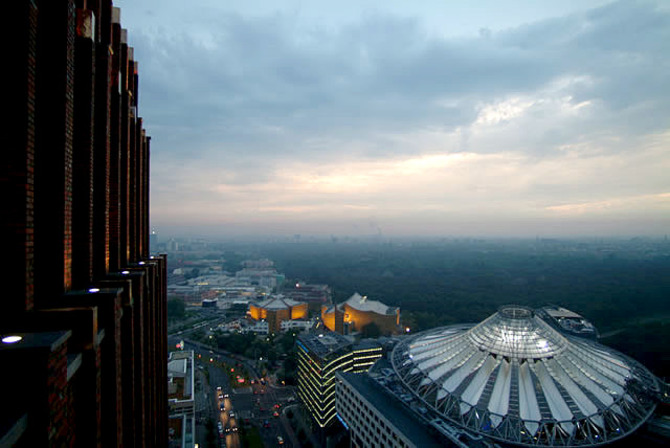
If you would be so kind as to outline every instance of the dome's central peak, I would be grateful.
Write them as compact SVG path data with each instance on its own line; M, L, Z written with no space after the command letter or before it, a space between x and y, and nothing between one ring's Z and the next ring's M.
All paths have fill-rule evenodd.
M534 315L532 309L526 307L515 305L508 305L500 307L498 313L507 318L514 319L531 319Z
M468 335L473 343L481 350L496 355L520 359L539 359L552 357L565 350L568 342L562 335L536 316L530 308L514 305L508 305L500 308L498 312L470 330Z

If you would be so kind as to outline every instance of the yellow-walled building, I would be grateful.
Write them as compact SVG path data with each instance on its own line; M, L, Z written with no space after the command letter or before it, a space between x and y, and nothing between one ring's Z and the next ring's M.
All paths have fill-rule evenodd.
M378 301L370 300L365 296L355 293L346 301L338 305L326 306L322 306L321 317L324 326L333 331L342 334L347 334L354 331L360 332L368 324L373 323L378 326L382 335L388 335L397 333L401 330L399 329L400 309L397 307L390 307Z
M255 320L264 320L268 322L270 333L279 332L281 328L281 322L289 320L304 319L308 318L308 304L289 299L280 295L271 297L259 303L252 303L249 307L249 316Z

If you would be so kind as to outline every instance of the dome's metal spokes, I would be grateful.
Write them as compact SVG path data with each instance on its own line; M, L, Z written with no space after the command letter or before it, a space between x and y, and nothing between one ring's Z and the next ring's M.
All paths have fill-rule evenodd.
M476 326L462 326L444 327L409 338L395 347L391 357L393 368L407 389L426 406L453 424L499 441L530 446L556 446L573 447L604 444L626 436L638 428L653 412L660 389L654 376L638 363L621 354L593 342L564 336L535 315L531 309L517 306L506 306Z

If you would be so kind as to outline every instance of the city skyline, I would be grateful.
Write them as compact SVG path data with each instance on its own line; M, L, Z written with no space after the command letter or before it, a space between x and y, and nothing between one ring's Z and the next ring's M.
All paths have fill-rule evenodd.
M454 2L423 2L420 7L402 2L338 2L336 9L324 2L230 2L202 1L194 8L181 2L119 2L142 72L142 111L151 121L152 149L151 224L164 234L184 233L217 236L285 234L322 235L468 235L523 236L663 235L670 224L670 197L669 66L662 61L670 51L670 8L661 2L563 2L559 5L523 1L478 3L479 9Z

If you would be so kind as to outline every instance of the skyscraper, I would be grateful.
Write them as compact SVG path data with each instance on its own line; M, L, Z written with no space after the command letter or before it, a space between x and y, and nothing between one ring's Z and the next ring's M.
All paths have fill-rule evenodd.
M120 11L108 0L26 0L4 5L7 22L3 28L7 67L3 157L0 166L0 193L5 203L0 217L4 266L0 279L4 291L0 316L0 369L5 390L0 418L0 445L21 447L60 446L100 447L105 446L145 447L167 446L167 422L166 257L149 255L149 141L139 114L138 64L120 22Z

